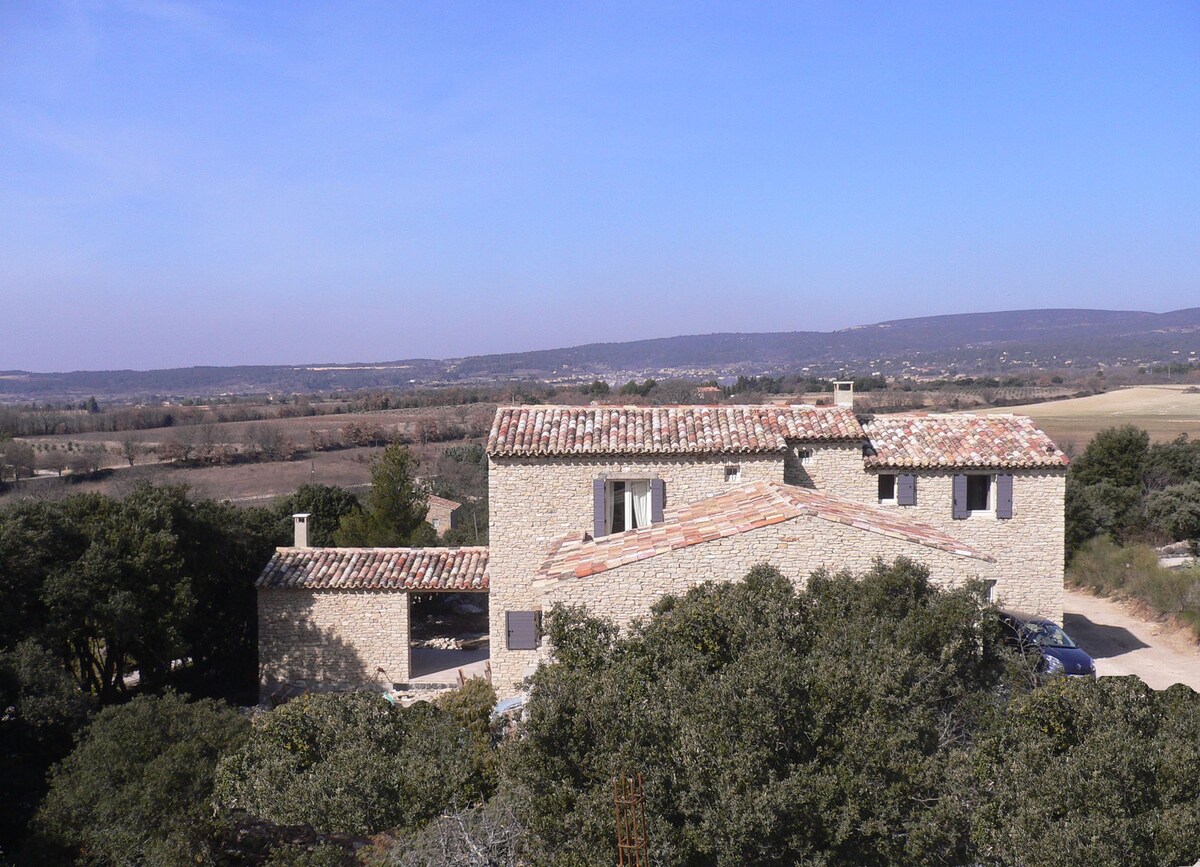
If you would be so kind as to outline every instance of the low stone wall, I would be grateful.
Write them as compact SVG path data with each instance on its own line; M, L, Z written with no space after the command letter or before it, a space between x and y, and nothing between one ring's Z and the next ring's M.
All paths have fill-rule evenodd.
M396 590L337 590L259 589L258 596L259 668L260 689L263 696L286 687L310 690L337 690L368 687L385 687L408 680L410 671L409 593Z

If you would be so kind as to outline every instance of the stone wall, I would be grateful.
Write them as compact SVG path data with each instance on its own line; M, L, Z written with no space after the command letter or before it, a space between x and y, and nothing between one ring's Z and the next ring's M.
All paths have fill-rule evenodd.
M954 471L926 471L916 473L916 505L906 507L885 504L879 508L898 511L914 520L935 526L995 558L997 563L989 577L996 579L995 600L1005 607L1043 616L1062 623L1063 597L1065 511L1065 470L1009 470L1013 477L1013 518L1001 520L995 516L994 488L988 513L972 513L965 519L954 519L952 513ZM870 474L872 496L877 497L874 474Z
M737 580L755 565L768 562L802 588L812 572L822 568L860 573L869 570L877 557L889 562L902 555L926 565L935 584L946 587L958 586L972 578L988 578L994 574L994 564L804 515L785 522L727 538L679 549L585 578L568 578L554 582L545 591L546 607L554 603L581 604L599 615L612 618L623 626L636 617L644 616L656 600L667 593L680 594L707 580Z
M875 501L877 491L875 478L864 472L862 444L858 441L833 443L799 443L791 446L786 454L783 481L788 484L809 488L854 501L871 503ZM808 452L807 458L802 456L801 452Z
M601 475L633 473L664 478L666 507L691 502L726 491L725 466L738 465L740 482L783 481L866 504L877 505L877 472L864 470L860 443L801 443L784 455L718 455L654 459L506 458L489 460L491 661L497 690L503 695L534 669L539 652L506 650L505 611L542 609L549 603L531 584L552 546L565 537L579 538L592 530L592 480ZM691 570L703 567L709 574L737 577L757 561L777 562L803 575L831 560L836 568L866 569L875 556L894 557L899 550L929 566L950 556L959 576L973 575L995 582L994 598L1004 606L1062 621L1065 471L1014 471L1014 518L1001 521L992 513L952 519L952 471L917 471L917 503L913 506L883 505L913 520L933 525L996 559L994 565L848 528L840 534L832 523L819 536L820 549L799 554L786 547L762 557L762 539L743 535L644 561L645 573L628 566L596 577L592 585L597 613L604 613L604 593L614 593L609 611L615 614L625 605L613 580L641 582L632 593L641 611L646 594L661 595L691 581ZM797 449L807 449L812 453L802 462ZM745 557L730 551L747 544Z
M258 594L258 621L260 690L265 695L285 684L312 690L331 690L389 685L409 679L409 594L398 590L335 590L259 589Z
M666 509L712 496L734 486L725 481L725 466L736 465L741 469L739 483L783 480L784 456L780 454L762 455L725 455L608 459L584 458L493 458L489 460L489 515L490 641L493 681L501 695L512 693L512 685L531 673L538 660L537 651L507 651L505 611L542 609L542 597L531 585L551 546L567 536L579 538L593 530L593 478L607 474L631 473L664 479Z

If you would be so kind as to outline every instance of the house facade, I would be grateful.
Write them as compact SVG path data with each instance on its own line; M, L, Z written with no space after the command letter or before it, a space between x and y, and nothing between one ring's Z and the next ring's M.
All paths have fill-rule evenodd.
M577 407L529 406L498 409L489 437L489 549L474 549L474 574L455 564L455 548L440 570L394 576L386 586L362 574L367 553L331 555L281 549L260 580L260 658L275 680L287 680L293 669L277 662L301 639L286 611L323 609L318 630L347 631L336 618L404 622L403 648L375 668L404 673L408 623L400 615L376 615L418 583L459 590L461 574L472 591L489 593L490 666L499 694L510 694L547 651L540 640L540 615L556 602L579 604L623 624L646 613L656 599L708 580L736 580L756 563L771 563L799 584L819 568L865 570L878 558L908 557L927 566L934 581L950 587L975 578L989 583L994 598L1012 608L1062 621L1065 455L1025 417L916 414L858 419L850 406L790 406ZM305 682L322 682L319 637L304 668ZM387 628L383 631L361 658L366 668L386 656ZM276 597L288 589L321 597L290 608ZM348 608L339 593L377 594ZM347 683L349 667L324 684Z
M503 685L526 676L539 659L525 626L553 602L578 603L623 622L646 612L657 597L709 580L737 579L754 564L768 561L800 584L815 569L867 569L875 559L905 556L926 564L934 580L949 586L976 578L991 583L994 598L1008 606L1062 621L1065 455L1026 418L1006 416L927 415L887 416L861 422L847 406L534 407L500 408L489 438L491 659L495 682Z

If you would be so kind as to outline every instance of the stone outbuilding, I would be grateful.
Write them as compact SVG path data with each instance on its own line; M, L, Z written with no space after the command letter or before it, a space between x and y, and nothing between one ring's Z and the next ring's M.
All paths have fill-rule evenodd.
M320 548L294 547L278 549L257 580L260 687L263 695L375 685L385 689L408 681L411 673L410 614L412 593L488 593L488 548Z

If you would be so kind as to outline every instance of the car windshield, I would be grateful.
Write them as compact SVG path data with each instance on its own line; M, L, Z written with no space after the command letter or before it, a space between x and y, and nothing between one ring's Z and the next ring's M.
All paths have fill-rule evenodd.
M1067 648L1075 648L1076 644L1064 631L1053 623L1045 622L1026 622L1024 626L1025 632L1029 640L1042 647Z

